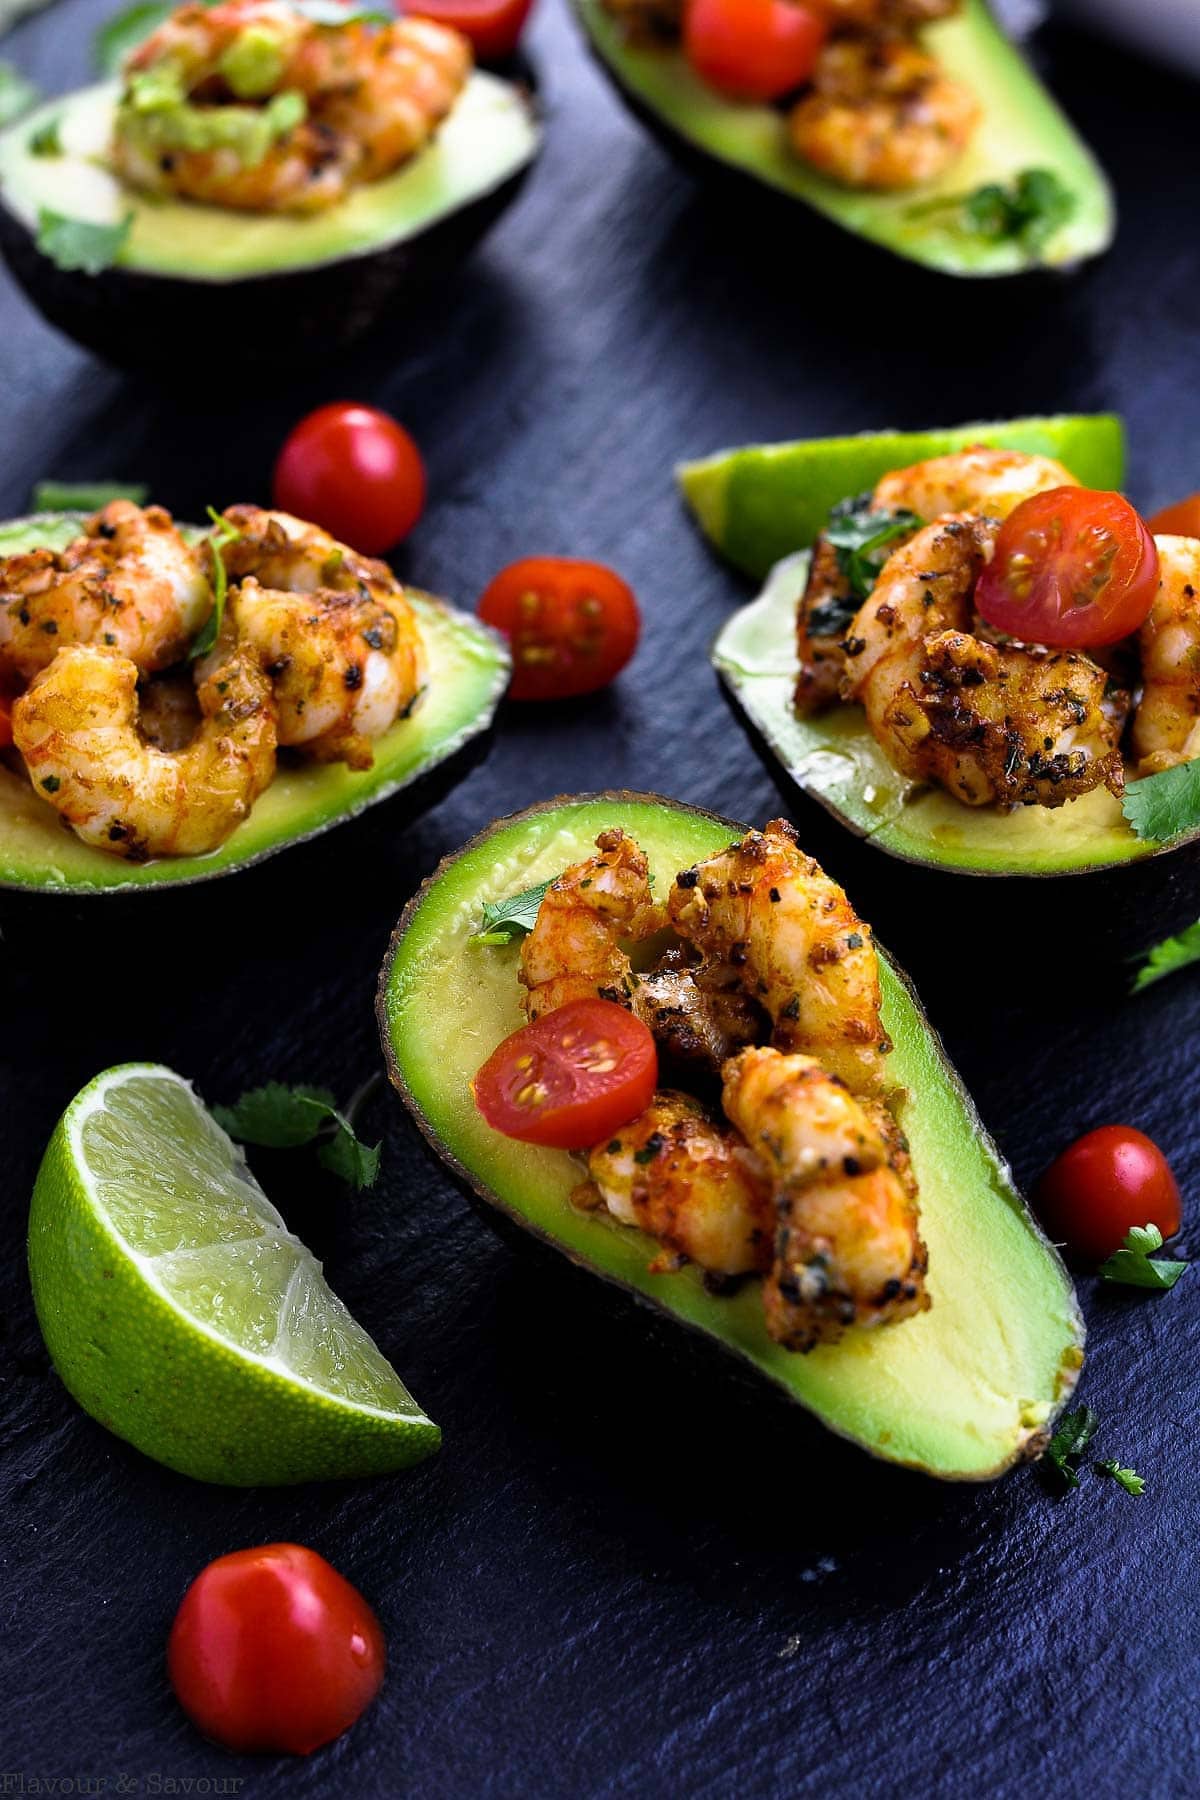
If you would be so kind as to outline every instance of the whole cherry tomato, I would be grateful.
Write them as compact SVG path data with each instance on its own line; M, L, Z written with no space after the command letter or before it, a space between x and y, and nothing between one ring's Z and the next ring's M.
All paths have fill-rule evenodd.
M612 1001L588 998L568 1003L519 1028L501 1043L480 1069L473 1084L476 1106L491 1128L522 1141L564 1149L588 1149L647 1108L657 1085L657 1053L652 1033L639 1019Z
M602 565L568 558L530 557L509 565L492 580L479 602L479 615L511 639L513 657L512 698L519 700L560 699L584 694L606 685L624 667L634 652L640 632L640 616L634 595L624 580Z
M1062 1152L1042 1175L1034 1191L1034 1206L1052 1239L1088 1261L1100 1262L1121 1247L1128 1232L1135 1226L1156 1225L1165 1239L1179 1231L1181 1220L1180 1192L1166 1158L1150 1138L1130 1126L1106 1125L1083 1135Z
M459 31L471 41L479 60L498 60L514 53L532 5L532 0L405 0L400 10L433 19Z
M1147 523L1153 535L1175 535L1193 537L1200 537L1200 493L1195 493L1157 512Z
M1000 528L993 557L978 580L975 599L980 615L994 627L1022 641L1064 648L1097 647L1116 642L1137 630L1151 610L1158 584L1158 556L1150 530L1131 505L1119 494L1064 486L1022 501Z
M390 415L365 405L343 402L324 405L302 419L286 438L275 467L272 487L276 506L320 526L355 549L374 556L395 547L412 529L425 507L426 483L423 462L414 440Z
M309 1753L346 1732L376 1696L383 1679L387 1652L377 1618L360 1594L317 1553L295 1544L277 1543L227 1554L210 1563L188 1588L174 1622L168 1644L168 1670L181 1707L201 1731L232 1750Z
M734 98L762 103L777 99L810 79L829 27L819 11L792 0L686 0L683 24L683 48L688 61L705 82Z

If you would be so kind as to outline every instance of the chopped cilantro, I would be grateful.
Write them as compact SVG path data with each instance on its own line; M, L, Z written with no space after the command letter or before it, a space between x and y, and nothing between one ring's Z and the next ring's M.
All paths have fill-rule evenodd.
M72 218L45 207L39 209L37 248L61 269L71 271L78 270L93 275L99 274L117 261L133 227L134 215L131 211L119 223L108 225Z
M39 89L8 61L0 61L0 126L5 126L16 121L38 104L41 97Z
M551 883L547 881L497 902L484 902L481 923L471 942L481 945L506 945L527 934L533 929L541 902Z
M1190 1265L1186 1261L1155 1257L1153 1253L1161 1248L1164 1240L1158 1228L1151 1223L1143 1227L1133 1227L1125 1238L1123 1247L1115 1252L1100 1266L1099 1273L1102 1279L1115 1283L1163 1291L1170 1290Z
M61 119L59 115L53 115L40 126L31 132L27 141L27 147L30 154L36 157L55 158L62 156L63 149L60 137Z
M1161 941L1143 952L1132 987L1132 992L1137 993L1170 974L1183 969L1200 959L1200 919L1179 934Z
M374 1077L343 1112L339 1111L329 1089L273 1082L245 1093L233 1107L214 1106L211 1110L219 1125L236 1140L265 1147L281 1149L298 1147L322 1139L317 1152L320 1164L358 1190L374 1185L380 1166L381 1144L369 1145L358 1138L352 1119L375 1081Z
M127 499L139 505L144 504L149 491L144 485L110 482L70 483L47 480L34 485L30 504L35 512L67 511L96 512L115 499Z
M1179 764L1155 774L1127 784L1122 801L1123 812L1139 839L1157 843L1168 842L1200 825L1200 760Z
M1056 232L1075 214L1077 198L1051 170L1032 168L1019 173L1009 186L989 182L967 193L940 197L908 208L908 217L915 218L943 213L956 215L961 230L992 242L1015 241L1032 255L1039 255Z
M241 534L238 529L210 506L207 511L214 528L207 539L212 565L213 606L208 618L193 641L189 657L194 660L212 651L222 627L227 594L227 575L221 551L225 545L237 540Z
M1044 1452L1044 1456L1066 1486L1075 1487L1079 1485L1077 1467L1070 1459L1078 1459L1094 1435L1098 1425L1097 1415L1090 1407L1084 1406L1065 1416Z
M1095 1466L1100 1471L1112 1477L1131 1496L1139 1497L1145 1492L1145 1480L1131 1467L1121 1466L1115 1459L1098 1461Z
M835 549L840 570L860 602L869 596L896 539L909 534L922 523L911 511L875 511L869 494L838 503L832 511L824 535Z

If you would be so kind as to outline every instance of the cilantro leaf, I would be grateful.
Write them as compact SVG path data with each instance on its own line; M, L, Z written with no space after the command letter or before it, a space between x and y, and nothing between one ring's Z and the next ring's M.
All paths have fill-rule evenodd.
M485 902L483 906L481 926L470 941L480 945L506 945L527 934L533 929L541 902L551 883L547 881L495 903Z
M873 508L871 497L867 495L841 502L832 510L824 535L836 551L839 567L860 602L869 596L896 539L909 534L920 526L921 521L909 511L878 511Z
M149 490L145 485L101 482L89 483L69 483L46 480L34 485L30 505L35 512L60 511L96 512L114 499L127 499L139 505L144 504Z
M94 60L100 72L109 76L118 73L127 55L166 20L174 9L171 0L134 0L134 3L112 17L96 32L93 42ZM216 0L205 0L205 4L214 4Z
M1122 1466L1115 1460L1105 1460L1096 1462L1096 1468L1116 1480L1121 1487L1130 1495L1139 1497L1145 1492L1145 1479L1131 1467Z
M1122 802L1123 813L1141 840L1159 843L1166 842L1200 825L1200 760L1177 765L1126 785Z
M39 209L37 248L61 269L70 271L79 270L92 275L99 274L117 261L133 227L134 215L131 211L117 224L108 225L72 218L45 207Z
M381 1143L369 1146L358 1138L352 1128L340 1114L335 1114L336 1128L334 1135L322 1144L318 1152L318 1159L322 1166L345 1181L357 1191L373 1186L379 1172L381 1153Z
M241 535L240 529L232 525L210 506L207 510L214 527L207 540L212 563L213 607L207 619L193 641L189 656L192 661L207 654L214 646L222 628L227 594L227 575L221 551L226 544L236 541Z
M246 1092L232 1107L213 1106L211 1110L219 1125L231 1136L239 1141L271 1148L293 1148L312 1142L335 1112L333 1095L327 1089L300 1085L293 1086L272 1082Z
M40 126L31 132L27 141L27 147L30 154L36 157L53 158L62 157L63 149L60 137L61 115L53 115Z
M1170 1290L1189 1266L1187 1261L1154 1257L1152 1253L1163 1246L1163 1237L1158 1228L1151 1223L1143 1227L1133 1227L1126 1236L1123 1247L1115 1252L1100 1266L1099 1273L1102 1279L1116 1283L1162 1291Z
M1179 934L1161 941L1144 952L1133 983L1132 992L1137 993L1170 974L1183 969L1200 959L1200 919Z
M966 193L941 197L907 208L909 218L956 213L962 230L991 242L1016 241L1032 255L1039 255L1056 232L1075 214L1077 198L1050 169L1030 168L1018 174L1009 186L990 182Z
M1091 1408L1084 1406L1065 1416L1043 1454L1066 1486L1075 1487L1079 1485L1077 1468L1067 1459L1079 1457L1095 1434L1098 1424L1097 1416Z
M14 122L33 109L41 98L40 90L8 61L0 61L0 127Z

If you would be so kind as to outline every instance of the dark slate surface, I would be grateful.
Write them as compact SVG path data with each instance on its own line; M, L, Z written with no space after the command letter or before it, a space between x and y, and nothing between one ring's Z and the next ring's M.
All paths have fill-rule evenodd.
M757 822L777 805L772 785L718 697L704 652L740 590L693 535L672 493L671 462L730 441L1061 408L1121 407L1133 430L1132 493L1150 506L1200 484L1193 403L1200 259L1175 178L1200 154L1196 91L1063 31L1041 53L1118 180L1125 223L1104 266L1032 293L938 284L814 230L802 213L727 207L687 183L626 120L585 60L558 5L544 0L532 38L552 115L549 148L536 181L453 292L337 373L298 371L284 393L224 379L219 344L181 344L177 380L154 388L127 383L58 339L0 285L1 516L22 509L33 477L140 476L181 513L264 493L271 454L291 418L343 392L381 401L409 422L428 454L434 499L402 562L424 584L468 602L509 557L541 548L611 558L641 593L648 630L634 667L614 692L565 712L510 712L490 763L414 830L386 813L237 881L126 905L0 902L3 926L3 1507L0 1774L106 1779L109 1791L167 1791L166 1778L238 1779L244 1793L457 1796L1195 1793L1196 1512L1193 1434L1200 1328L1194 1276L1165 1300L1083 1292L1091 1335L1084 1394L1103 1418L1097 1452L1134 1462L1150 1483L1141 1502L1096 1476L1062 1500L1026 1470L987 1490L950 1489L875 1466L769 1396L747 1397L722 1364L570 1271L532 1267L493 1238L423 1155L397 1104L380 1094L371 1122L387 1139L379 1191L353 1201L283 1159L261 1169L285 1212L446 1431L443 1454L411 1475L367 1485L240 1493L200 1487L157 1468L80 1415L46 1364L23 1270L24 1211L40 1152L61 1107L88 1076L123 1057L164 1058L219 1100L266 1076L354 1083L379 1065L372 990L391 924L421 876L491 817L570 786L652 786ZM969 916L973 888L958 881L916 906L902 867L858 857L855 897L910 964L982 1109L1023 1182L1076 1130L1115 1117L1151 1130L1195 1189L1200 979L1182 978L1130 1004L1098 972L1038 989L1000 935L947 971L938 934ZM377 1605L391 1643L392 1675L373 1715L309 1763L234 1760L196 1737L163 1679L163 1639L185 1583L212 1555L273 1537L295 1537L327 1553ZM65 87L85 72L87 30L106 5L62 5L9 40L25 66ZM847 840L807 808L796 821L835 873L850 873Z

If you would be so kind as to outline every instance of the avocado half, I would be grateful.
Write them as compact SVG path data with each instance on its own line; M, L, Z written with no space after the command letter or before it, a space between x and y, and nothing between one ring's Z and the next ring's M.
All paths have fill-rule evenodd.
M806 165L788 148L781 115L776 109L728 100L700 79L678 48L634 44L600 0L570 0L593 51L627 106L666 146L689 162L752 180L787 197L804 202L836 224L907 259L945 274L969 277L1014 275L1042 267L1070 267L1105 250L1116 228L1112 195L1101 168L981 0L965 0L960 14L926 28L921 38L950 74L971 88L983 106L983 117L965 154L938 180L901 193L874 193L843 188ZM996 242L964 231L955 222L955 209L933 210L936 201L956 199L986 184L1007 184L1032 167L1052 173L1075 198L1074 213L1039 251L1010 240Z
M618 824L637 836L663 894L679 870L727 846L745 827L654 795L609 793L555 799L498 822L440 865L404 910L379 979L378 1017L391 1079L432 1149L483 1208L734 1353L831 1428L878 1456L945 1479L986 1480L1039 1451L1075 1384L1082 1359L1083 1327L1067 1272L1030 1217L902 971L880 952L885 1024L895 1044L890 1071L907 1092L901 1115L921 1184L922 1230L930 1249L930 1311L891 1329L856 1332L806 1355L790 1354L767 1338L755 1283L728 1298L711 1295L694 1267L665 1277L648 1272L656 1247L646 1235L569 1203L582 1167L571 1155L511 1141L487 1127L473 1104L470 1081L495 1045L522 1022L517 948L472 944L483 905L554 876L590 852L598 831Z
M338 206L311 217L261 215L137 194L104 167L120 88L107 82L52 100L0 135L0 248L22 288L50 322L83 344L124 367L176 364L181 340L211 346L221 360L276 364L329 355L363 335L463 258L515 195L539 149L540 131L528 90L488 72L476 71L431 145L391 176L358 187ZM132 213L132 228L116 264L96 274L60 268L36 247L40 210L110 226ZM57 120L60 156L33 155L31 141L49 122Z
M204 856L155 859L139 865L106 854L80 840L24 778L0 762L0 888L79 895L179 886L217 877L248 866L326 830L395 795L405 794L408 818L414 818L486 751L494 716L508 682L510 661L506 642L476 618L411 588L407 594L417 616L429 660L429 686L410 718L399 720L375 745L375 764L367 771L352 771L341 763L282 766L245 821L220 848ZM39 514L0 525L0 557L38 547L62 548L82 529L82 514Z

